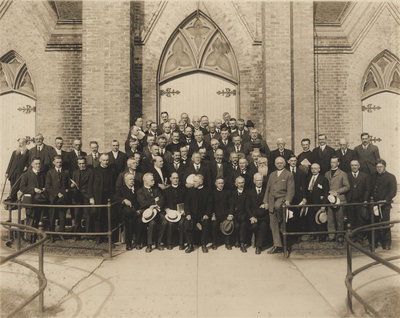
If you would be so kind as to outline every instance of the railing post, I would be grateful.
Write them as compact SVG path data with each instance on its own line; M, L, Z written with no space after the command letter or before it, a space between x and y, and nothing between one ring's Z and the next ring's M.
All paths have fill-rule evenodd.
M20 250L21 248L21 231L17 231L17 250ZM18 224L21 224L21 205L19 201L18 201L17 205L18 209Z
M9 218L8 222L12 223L12 206L11 204L7 206L8 208L9 214ZM9 227L9 240L12 241L13 241L13 232L12 227Z
M289 256L287 247L287 243L286 226L286 216L288 212L288 209L285 202L282 206L283 210L283 221L282 226L283 244L284 256L287 257Z
M110 258L112 258L112 235L111 218L111 201L109 198L107 204L108 222L108 253Z
M372 227L371 232L371 252L375 252L375 231L374 227ZM376 223L375 222L374 217L373 205L370 205L371 223L372 224ZM371 197L371 201L373 202L373 197Z
M42 275L42 278L44 275L44 242L38 246L39 252L38 257L39 255L39 271ZM44 311L44 291L41 291L40 295L39 293L39 310L42 314ZM43 223L41 222L39 222L39 229L43 234ZM42 282L43 281L39 280L39 289L40 287Z
M353 274L352 271L352 248L348 241L346 239L347 259L347 272L346 279L348 279L351 289L352 287ZM352 298L352 292L347 287L347 307L350 312L353 313ZM350 240L351 239L350 235L351 231L349 223L347 226L347 236Z

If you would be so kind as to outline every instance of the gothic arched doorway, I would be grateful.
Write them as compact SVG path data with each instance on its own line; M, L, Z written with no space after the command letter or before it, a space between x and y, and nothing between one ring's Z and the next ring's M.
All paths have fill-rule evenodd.
M400 115L400 66L399 59L387 50L376 56L369 66L364 76L362 84L362 102L363 124L363 130L369 133L372 137L372 142L379 147L381 157L387 161L388 166L388 170L396 175L400 175L400 165L398 158L400 151L399 143L400 137L399 129Z
M158 115L163 111L167 111L171 118L179 119L181 112L187 112L191 116L207 115L212 120L222 117L223 112L227 111L233 116L238 116L239 88L239 73L235 56L229 42L218 27L205 15L200 11L196 11L183 22L175 31L170 38L161 57L158 74Z
M24 61L20 55L14 51L11 51L0 58L0 116L2 120L0 131L0 141L2 152L0 156L0 170L3 176L6 171L9 160L13 150L15 150L18 144L17 139L21 137L25 137L29 140L35 135L35 122L36 100L34 83ZM4 179L1 179L0 183L4 183Z

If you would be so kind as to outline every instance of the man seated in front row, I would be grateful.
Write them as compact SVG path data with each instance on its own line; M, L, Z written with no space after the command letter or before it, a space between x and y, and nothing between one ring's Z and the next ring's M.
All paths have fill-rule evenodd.
M164 198L161 191L155 184L154 178L153 174L149 173L145 173L143 177L143 182L144 186L137 191L137 196L139 207L143 211L153 206L157 206L158 211L157 216L147 223L147 245L146 252L149 253L152 251L153 237L153 230L157 222L160 226L156 246L157 249L162 250L164 249L161 244L167 224L165 217L163 212L161 212L164 207ZM140 225L144 227L145 223L140 218L139 220ZM139 239L141 243L141 238L139 238Z
M245 245L246 243L249 224L249 217L246 208L246 198L248 190L245 189L245 178L239 175L235 180L235 190L232 190L230 197L230 210L232 214L233 212L235 223L235 233L237 245L241 244L240 245L240 250L244 253L248 252Z

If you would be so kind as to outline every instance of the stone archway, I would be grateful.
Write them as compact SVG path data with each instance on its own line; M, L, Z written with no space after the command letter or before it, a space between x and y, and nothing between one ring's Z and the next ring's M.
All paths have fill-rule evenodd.
M197 115L208 115L211 120L222 117L223 112L228 111L233 116L239 116L238 104L239 100L239 72L235 56L231 46L222 32L210 18L200 11L196 11L181 23L169 39L160 59L158 74L158 116L163 111L167 111L171 118L178 118L182 112L187 112L190 116Z
M390 52L386 50L375 57L368 67L362 82L362 98L363 130L371 135L372 142L379 147L381 157L387 161L388 165L388 170L398 175L400 174L400 165L398 160L398 156L400 149L398 142L400 138L399 128L400 120L400 63L398 58Z

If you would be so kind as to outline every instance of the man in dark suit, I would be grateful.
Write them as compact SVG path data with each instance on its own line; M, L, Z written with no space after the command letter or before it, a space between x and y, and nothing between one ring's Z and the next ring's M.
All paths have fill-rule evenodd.
M141 216L139 208L139 204L137 200L136 194L135 183L135 176L128 172L124 174L124 179L123 186L119 188L116 192L114 197L115 201L119 203L121 217L124 223L125 231L125 236L126 250L132 250L134 246L133 241L133 236L135 225L138 221L138 218ZM140 233L136 233L137 236L140 236Z
M17 201L17 194L19 190L20 181L22 173L28 169L29 163L29 152L26 146L26 138L19 138L18 141L19 144L17 149L13 151L6 171L5 176L10 182L11 189L10 194L6 200L13 202Z
M266 236L270 236L268 232L269 216L268 210L265 208L263 200L266 189L263 186L263 176L258 172L253 175L253 181L255 186L248 192L246 199L246 208L250 221L251 229L255 236L255 244L256 248L255 253L257 254L261 254L264 239Z
M214 156L213 160L212 158L209 164L211 180L210 178L210 184L212 184L214 189L215 182L217 178L222 178L224 181L224 186L229 179L228 170L229 172L228 163L224 162L223 159L224 154L223 153L222 149L217 149L217 150L214 155Z
M55 155L57 155L61 156L62 160L62 168L69 171L70 167L69 160L69 153L65 151L62 149L63 145L63 138L61 137L56 137L55 141L55 145L53 149L53 152L51 156L53 159Z
M166 166L168 177L169 179L173 173L175 172L178 173L179 179L182 182L187 165L183 164L181 161L181 155L179 150L175 150L172 155L173 159L172 163L167 163Z
M165 189L163 193L165 200L165 210L171 209L172 210L178 210L178 204L184 204L185 197L186 191L185 187L180 184L179 174L176 172L171 172L170 178L171 186ZM182 250L184 249L184 222L185 218L183 214L178 224L179 236L179 249ZM167 249L172 249L173 243L173 231L176 224L172 222L168 222L167 233Z
M143 145L142 150L142 156L145 158L149 158L151 155L151 148L153 144L156 144L156 137L153 135L147 135L146 137L146 141Z
M194 152L197 152L200 148L204 147L207 149L205 150L210 150L211 148L209 144L208 144L204 141L204 137L202 131L199 130L194 133L194 141L193 139L189 147L189 154L187 155L191 156Z
M89 205L89 182L92 177L93 169L88 169L86 163L86 159L84 156L80 156L77 163L79 168L72 172L70 187L72 204L83 205ZM74 225L73 230L79 233L82 229L81 224L82 216L86 222L86 232L88 233L94 230L93 228L91 229L89 225L89 215L90 211L86 208L74 208Z
M304 170L297 167L297 158L294 154L288 159L289 167L289 171L294 175L295 190L294 195L292 200L292 204L296 205L300 204L304 204L307 202L306 195L306 189L307 191L306 182L306 173ZM293 208L294 215L292 220L289 220L287 226L287 230L298 231L306 229L306 221L304 217L300 218L300 213L301 209L297 208Z
M355 154L353 150L348 148L348 142L343 138L339 139L339 144L340 148L335 152L335 156L337 156L338 157L340 162L339 167L342 171L348 173L351 171L350 162L355 159Z
M194 242L193 235L195 230L201 232L201 241L203 254L208 252L207 245L209 238L209 224L211 216L211 212L212 204L210 191L203 185L203 176L200 174L196 174L193 181L194 182L193 187L188 189L185 198L185 204L184 202L186 218L184 228L185 226L185 233L188 246L184 253L190 253L194 251Z
M157 142L159 146L159 155L163 158L165 162L172 162L172 153L166 150L167 140L164 135L157 137Z
M285 163L287 163L289 159L293 154L294 153L290 150L285 148L285 142L282 138L278 138L277 141L277 149L271 151L269 158L269 168L270 172L272 172L276 170L275 163L275 159L279 157L283 157L285 159ZM286 167L289 168L289 164L286 164Z
M112 149L113 150L108 153L109 157L109 163L110 167L114 170L115 175L119 174L124 170L126 166L126 162L127 158L125 153L119 151L119 143L117 140L113 140L112 143Z
M247 143L250 139L250 135L248 130L245 129L245 123L244 119L240 119L242 118L238 119L236 123L237 127L237 130L231 134L232 138L235 136L240 136L243 144Z
M359 203L363 202L367 203L370 197L370 180L369 175L365 173L360 171L360 165L357 159L350 162L351 172L348 172L348 177L350 185L350 190L346 195L348 203ZM347 217L352 229L368 224L369 216L367 208L363 206L349 206L346 208L347 212ZM357 237L358 240L360 240L362 236L361 232Z
M182 144L189 147L191 144L193 140L193 128L191 126L187 126L184 130L184 134L185 135L181 136L181 144Z
M99 166L100 161L99 159L101 154L99 152L99 146L97 141L91 141L90 143L91 153L87 155L86 159L87 165L90 168L95 168Z
M30 195L33 203L37 203L41 204L47 202L39 202L35 199L40 195L43 196L47 195L45 187L45 179L46 177L44 173L41 169L41 159L37 157L32 159L31 166L32 167L22 174L21 179L20 189L23 195ZM38 226L43 208L27 208L27 217L26 224L34 227Z
M160 114L161 119L161 123L158 125L157 130L157 134L159 135L163 134L164 130L164 124L169 122L169 116L168 112L164 111Z
M143 185L143 173L142 173L138 171L139 161L135 158L130 156L127 160L127 166L125 170L119 174L116 180L116 191L119 191L119 188L123 186L124 182L124 175L129 172L130 174L134 175L135 179L135 187L138 189L142 187Z
M113 198L115 191L115 182L116 178L113 169L109 165L109 154L101 154L99 159L100 163L97 167L93 169L92 177L89 181L89 200L91 205L107 204L108 200L109 199ZM91 208L89 218L89 225L94 218L95 232L107 232L107 208ZM98 236L96 242L98 243L103 240ZM114 217L112 221L116 221Z
M143 177L143 187L139 189L137 193L137 197L139 204L140 209L143 211L150 207L157 206L159 211L157 215L154 219L147 223L147 245L146 252L149 253L152 251L153 237L154 226L155 227L157 223L159 226L158 238L156 244L156 249L163 250L162 242L166 227L167 227L167 222L165 218L165 213L163 212L164 206L165 201L161 190L155 185L154 176L150 173L146 173ZM144 227L146 225L142 222L142 218L138 220L140 226Z
M312 164L310 169L311 173L306 180L307 192L306 192L308 204L324 204L328 203L327 198L329 194L329 182L324 175L320 174L320 167L318 163ZM326 231L326 224L316 224L315 218L316 212L320 209L317 207L305 208L304 213L306 215L308 230L312 232L319 231ZM305 236L306 240L309 239L315 239L320 241L321 237L317 235L310 236L312 237ZM322 210L325 211L325 207L321 207Z
M235 233L236 243L237 247L240 243L240 249L243 253L247 253L246 244L249 223L250 225L248 213L246 209L246 203L247 191L245 188L245 180L242 176L238 176L235 180L235 189L231 191L230 198L230 210L234 217L235 227Z
M225 160L229 159L228 146L229 148L232 144L229 134L229 133L228 129L225 128L221 130L219 144L219 148L223 150L225 155Z
M187 166L190 165L191 161L190 157L188 155L188 147L186 146L181 146L180 151L181 159L181 163Z
M150 153L143 159L141 164L143 168L144 172L148 172L151 170L152 170L154 164L154 160L156 156L159 156L159 146L156 144L152 144L150 148Z
M355 155L355 159L359 160L360 166L360 170L370 175L375 173L376 171L375 167L377 162L380 157L379 151L378 147L372 144L368 133L362 133L361 136L362 144L354 148Z
M203 177L202 183L205 187L209 187L212 185L211 181L211 177L209 167L205 164L201 162L201 157L199 153L195 151L192 156L192 162L186 169L183 182L185 182L185 181L189 175L194 174L201 174Z
M209 144L211 144L211 140L214 139L220 139L220 135L216 130L216 126L214 122L210 122L208 126L208 132L204 137L205 142Z
M86 157L87 155L87 153L81 150L82 146L82 141L79 139L75 139L73 142L73 149L68 154L69 158L70 172L71 173L77 169L78 169L78 158L81 157Z
M286 163L285 159L282 157L276 157L275 162L276 170L270 174L263 202L264 202L264 208L269 210L270 218L270 226L272 233L274 245L267 253L272 254L283 252L280 228L281 228L281 224L285 217L282 205L285 203L290 204L293 198L295 191L295 184L293 174L285 169Z
M298 167L302 170L308 175L310 172L310 168L312 161L312 153L310 149L311 140L308 138L303 138L301 141L302 152L298 155Z
M210 142L211 147L212 148L206 151L206 156L207 160L213 160L215 157L215 153L217 149L220 149L219 145L220 145L219 141L216 139L211 139L211 144Z
M397 194L397 184L396 177L392 174L386 171L386 161L382 159L378 159L376 165L376 173L371 176L372 182L371 192L373 199L375 202L384 200L386 203L381 205L381 216L375 218L377 222L383 222L390 221L390 211L392 206L391 202ZM390 250L392 241L391 238L391 231L390 227L377 231L377 243L380 242L383 249Z
M44 139L43 135L38 133L35 137L35 146L29 150L29 162L31 163L34 157L35 158L40 158L42 171L45 173L51 168L53 159L52 157L54 154L54 148L43 143Z
M55 155L53 161L54 168L52 168L47 172L46 179L46 188L49 196L49 200L50 204L57 205L62 205L69 204L70 199L69 194L70 175L68 171L62 169L62 159L60 155ZM59 228L60 233L65 231L65 226L66 208L50 208L50 215L49 219L50 223L50 231L54 231L55 227L55 218L56 211L58 216L60 229ZM63 240L62 236L59 237Z
M232 141L233 143L229 146L227 148L227 153L230 154L231 152L242 153L246 156L248 156L250 152L250 148L249 148L248 144L243 144L241 137L238 135L236 135L232 137Z
M157 186L162 190L166 189L169 185L166 184L170 181L168 181L168 172L166 168L164 166L164 161L162 157L160 156L155 156L153 164L153 168L148 171L152 173L154 178L155 184Z
M180 139L180 137L179 132L175 131L173 131L171 137L172 141L166 146L166 150L172 153L175 151L179 151L182 144L181 143L179 139Z
M212 214L211 218L212 238L212 244L211 248L216 250L218 241L217 239L221 222L226 220L233 221L234 217L232 212L230 210L230 206L229 201L230 191L224 188L225 182L222 177L217 177L215 181L215 188L212 192ZM225 243L226 249L231 250L232 248L232 243L233 233L230 235L225 235Z
M233 190L231 189L235 189L236 178L240 176L244 178L245 182L244 188L249 189L253 186L253 177L250 172L248 168L248 162L246 158L240 158L239 160L238 167L237 169L233 169L232 165L228 166L228 181L227 188Z
M324 175L326 172L330 170L330 161L331 157L335 155L335 150L329 146L327 144L327 138L325 134L320 134L318 137L319 146L313 149L312 154L312 162L310 163L318 163L320 167L320 173Z
M254 150L256 148L258 148L262 154L268 158L270 154L270 150L265 140L262 139L260 134L258 130L256 128L252 128L249 130L250 134L250 138L247 143L248 146L250 150L250 152Z

